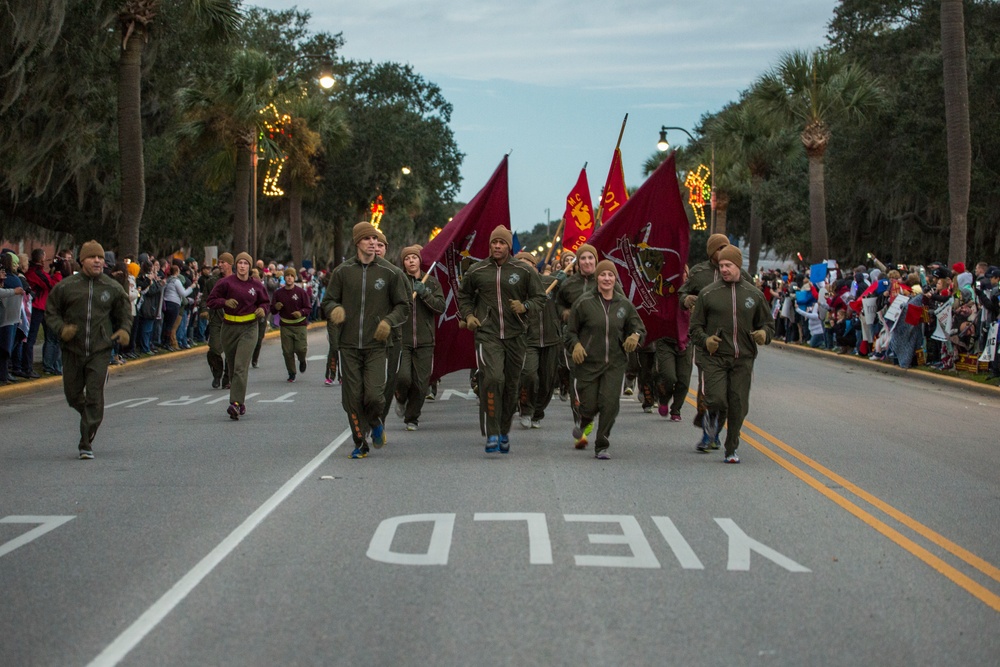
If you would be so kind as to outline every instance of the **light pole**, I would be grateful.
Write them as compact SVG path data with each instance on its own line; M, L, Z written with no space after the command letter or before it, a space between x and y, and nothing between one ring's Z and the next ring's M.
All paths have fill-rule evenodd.
M657 149L661 152L669 151L670 145L667 139L667 134L668 130L675 130L680 131L687 135L691 140L693 142L697 141L691 133L685 129L680 127L666 126L661 126L659 140L657 143Z

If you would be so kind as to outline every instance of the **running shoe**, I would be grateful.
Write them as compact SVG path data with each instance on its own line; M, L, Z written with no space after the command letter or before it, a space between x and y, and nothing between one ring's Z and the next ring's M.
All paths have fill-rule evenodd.
M330 378L326 378L324 382L324 385L328 387L333 385L334 383L332 379Z
M406 431L417 431L418 427L417 423L407 422L405 426Z
M94 455L93 450L89 448L85 449L80 447L78 458L81 460L90 460L94 459Z
M242 416L246 414L246 406L244 402L243 404L239 404L239 412L240 416Z
M662 417L666 417L669 413L669 406L665 405L660 405L658 408L658 414Z
M366 458L368 454L368 450L367 445L363 444L362 446L357 447L351 452L350 457L352 459L361 459Z
M231 402L227 409L227 412L232 420L238 420L240 415L240 406L238 402Z
M527 429L531 428L532 421L530 416L526 415L522 415L520 418L520 423L522 428Z
M377 425L373 427L371 432L372 440L372 445L376 448L382 448L386 443L386 439L384 426L380 421Z
M643 406L643 412L647 414L652 414L653 409L652 406Z
M395 403L395 413L398 418L403 418L405 414L405 407L400 401L396 400Z
M301 359L299 365L299 372L304 372L306 369L306 359Z
M296 380L296 375L294 374L290 374L287 379L288 384L289 383L294 383Z
M534 418L531 422L531 428L534 429L540 429L542 428L540 420L534 420Z
M221 386L221 379L217 378L214 378L212 382L212 388L215 389L219 389Z
M510 442L508 434L504 434L500 435L498 443L499 445L499 452L504 454L509 453L510 449Z
M725 455L724 462L728 464L739 464L740 460L737 454L734 453L726 456Z
M702 453L708 453L712 447L712 439L703 436L696 446L696 450Z
M670 414L670 421L673 422L680 422L682 421L680 415L681 414L674 413Z
M588 444L588 440L587 436L592 432L593 422L592 422L582 429L579 427L574 428L573 435L575 441L574 445L576 449L585 449Z
M494 435L495 436L489 436L485 448L485 453L498 453L500 450L499 437Z
M603 449L595 454L595 458L599 460L610 460L610 454L607 449Z

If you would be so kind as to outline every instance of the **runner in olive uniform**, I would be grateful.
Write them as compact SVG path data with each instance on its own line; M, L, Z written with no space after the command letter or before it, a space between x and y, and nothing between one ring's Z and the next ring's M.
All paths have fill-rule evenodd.
M576 251L575 271L560 286L557 296L557 302L562 322L568 322L571 308L574 302L587 292L593 291L596 287L596 276L595 271L598 259L598 251L592 246L585 243L580 245ZM570 397L571 407L575 425L580 423L579 407L576 401L574 392L570 390ZM568 351L563 350L561 364L565 366L572 382L572 372L573 366L572 359Z
M219 272L211 274L206 281L206 287L200 298L200 305L209 320L208 327L208 347L207 358L213 377L212 387L216 389L222 387L228 389L231 385L229 364L223 355L223 350L221 329L224 318L224 309L210 309L207 304L208 297L215 285L219 280L232 274L233 255L225 251L219 256L218 261Z
M390 343L387 349L387 372L384 390L384 404L382 418L382 422L385 423L395 394L396 381L401 360L402 350L402 326L397 326L392 329ZM388 247L387 239L381 231L377 230L378 239L376 245L376 255L384 260ZM386 259L388 264L405 278L407 274Z
M402 352L395 387L396 411L398 416L404 420L406 431L417 431L420 414L429 389L429 380L433 369L437 316L445 310L445 301L442 288L437 278L422 273L420 267L422 246L416 245L404 248L400 255L407 278L412 301L409 319L403 326Z
M558 358L561 354L562 327L557 304L559 284L567 275L560 270L551 275L541 275L540 280L546 291L545 306L539 311L528 313L528 328L524 364L520 378L520 421L523 428L540 428L544 413L550 402L556 382ZM516 257L533 268L537 268L537 261L531 253L521 251Z
M696 449L706 453L717 436L726 414L727 435L725 443L725 463L739 463L738 449L740 429L748 411L753 366L759 346L768 344L773 336L774 324L769 307L762 293L751 283L741 279L742 252L736 246L726 246L719 253L720 279L701 291L696 301L690 329L692 345L698 345L700 356L700 382L707 410L703 420L703 436Z
M237 255L234 273L216 282L207 301L208 308L223 309L223 323L221 329L222 346L231 371L230 402L227 411L231 419L236 420L247 412L245 402L249 369L258 335L258 321L265 317L270 305L270 300L264 284L251 276L252 259L248 253L242 252Z
M537 272L522 262L511 258L512 235L509 229L498 225L490 235L490 257L475 263L464 274L458 296L458 308L461 317L475 336L477 366L482 375L479 387L481 425L487 438L486 453L509 453L509 430L517 404L519 374L524 362L527 324L526 313L541 310L545 303L545 294Z
M296 356L298 359L298 372L305 372L307 365L306 361L308 350L307 339L308 315L312 308L310 295L302 286L295 284L298 276L295 268L289 267L284 270L285 284L274 292L269 312L279 315L281 348L288 376L287 382L294 382L296 378Z
M723 234L712 234L708 239L706 245L706 252L709 259L690 268L687 279L678 291L678 296L681 301L681 307L689 311L693 310L697 296L700 291L720 278L718 264L718 252L730 244L727 236ZM698 408L694 420L694 425L697 429L702 427L702 419L705 411L704 398L699 384L697 404ZM691 353L693 365L699 365L699 359L696 351L692 349ZM741 269L742 279L754 284L751 276ZM714 441L712 447L716 449L720 447L720 442ZM721 419L726 419L724 414Z
M45 314L45 325L60 336L63 362L63 387L68 404L80 414L80 440L77 453L80 459L94 459L92 443L103 420L104 406L104 387L107 380L111 346L116 342L123 346L129 344L132 321L131 304L128 295L119 283L104 273L105 254L101 245L93 240L83 244L79 254L80 272L63 279L54 286L48 297Z
M627 362L627 355L637 349L646 333L645 328L634 306L615 286L618 280L617 270L611 260L602 260L596 266L597 290L585 294L573 304L566 330L565 343L572 356L574 365L574 392L580 405L581 423L572 431L579 450L587 446L584 431L600 413L595 444L595 456L599 459L609 459L610 433L620 408L620 393Z
M397 327L407 320L410 308L405 276L397 269L376 255L377 231L368 221L354 225L353 234L357 254L333 269L321 307L325 317L338 328L339 367L343 378L342 403L348 417L355 446L349 457L356 459L364 458L370 453L366 438L371 433L373 444L377 449L386 443L382 414L384 409L388 341L393 327Z

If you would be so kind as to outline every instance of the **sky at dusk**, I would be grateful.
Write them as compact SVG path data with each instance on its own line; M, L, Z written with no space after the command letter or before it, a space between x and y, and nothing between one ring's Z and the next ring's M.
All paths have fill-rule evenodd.
M296 7L311 13L310 31L344 34L343 58L408 63L423 77L437 84L454 108L451 126L463 157L460 200L467 201L482 187L508 150L512 228L521 231L562 215L566 198L585 162L595 207L604 183L623 118L630 115L621 146L626 182L630 188L642 184L642 163L653 154L662 124L693 130L701 117L731 102L786 51L821 47L837 0L706 0L695 2L632 0L619 1L567 0L369 0L360 3L337 0L250 0L247 4L278 10ZM669 132L671 143L685 143L683 132Z

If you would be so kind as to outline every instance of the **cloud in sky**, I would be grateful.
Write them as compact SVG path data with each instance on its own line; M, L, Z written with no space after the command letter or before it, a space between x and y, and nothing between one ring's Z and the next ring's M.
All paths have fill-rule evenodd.
M528 229L544 219L547 207L557 219L562 213L563 200L583 163L589 160L588 175L597 200L624 113L630 116L622 147L628 186L641 184L641 164L652 152L660 124L693 128L703 114L714 112L733 100L787 50L822 46L836 0L778 0L766 3L753 0L621 0L614 2L587 0L369 0L363 3L325 0L247 0L247 4L276 9L297 8L311 12L310 30L345 34L345 58L411 63L422 76L438 84L454 107L452 127L464 158L460 197L467 202L486 181L503 155L511 148L511 206L514 229Z

